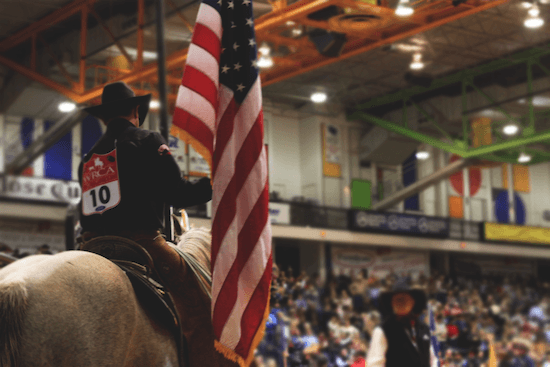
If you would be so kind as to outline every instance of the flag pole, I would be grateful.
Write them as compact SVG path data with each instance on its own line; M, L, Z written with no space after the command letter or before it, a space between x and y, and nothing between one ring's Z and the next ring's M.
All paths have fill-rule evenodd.
M159 110L159 122L160 133L167 143L169 142L169 134L167 110L166 62L166 56L164 36L165 12L164 0L156 0L156 31L158 74L158 87L160 107ZM172 219L172 206L166 206L164 212L164 233L171 242L173 240Z

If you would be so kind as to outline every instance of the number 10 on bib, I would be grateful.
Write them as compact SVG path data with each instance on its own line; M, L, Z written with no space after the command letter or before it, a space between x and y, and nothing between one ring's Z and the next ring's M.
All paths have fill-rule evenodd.
M82 210L84 215L100 214L109 209L116 207L120 202L121 197L120 192L119 177L116 156L116 149L106 154L98 154L94 153L90 159L83 164L82 181Z

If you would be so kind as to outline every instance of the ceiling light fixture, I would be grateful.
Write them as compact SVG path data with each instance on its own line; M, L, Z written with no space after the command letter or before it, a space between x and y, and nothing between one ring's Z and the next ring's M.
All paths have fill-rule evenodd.
M539 16L540 14L540 9L539 9L537 4L535 3L529 10L528 12L529 16L524 22L524 26L528 28L538 28L544 25L544 20Z
M264 55L262 55L258 60L257 64L259 68L269 68L273 66L273 60L270 56Z
M416 53L413 55L413 59L410 65L410 68L414 70L419 70L423 68L424 68L424 64L422 61L422 54L418 53Z
M261 55L266 56L270 55L271 49L268 44L264 42L260 47L258 50L259 51Z
M297 37L303 34L301 33L303 32L301 28L293 28L291 32L292 32L292 36Z
M316 92L312 94L311 94L310 98L312 102L317 103L322 103L326 101L327 99L327 94L323 92Z
M518 158L518 163L526 163L531 161L532 157L529 155L523 152L522 151Z
M409 16L413 14L414 13L414 9L409 5L409 0L400 0L400 1L395 11L395 15L403 17Z
M61 102L58 106L59 111L65 113L73 111L76 107L76 104L72 102Z
M527 9L531 8L533 4L531 2L527 1L523 1L521 4L521 6L525 9Z
M509 124L503 127L503 133L510 136L513 135L515 135L518 131L519 129L517 125L515 124Z
M151 100L149 106L150 109L155 110L159 108L160 106L160 101L158 100Z
M429 152L424 150L420 150L416 152L415 157L419 160L425 160L429 158L430 156Z

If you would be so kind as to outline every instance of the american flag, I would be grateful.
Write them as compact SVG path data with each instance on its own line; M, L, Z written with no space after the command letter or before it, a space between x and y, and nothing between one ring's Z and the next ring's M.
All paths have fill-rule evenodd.
M271 229L268 218L268 179L266 150L263 141L263 119L261 89L257 60L257 49L251 0L203 0L199 10L174 113L172 134L190 143L211 164L213 184L212 215L212 321L216 339L216 348L226 356L246 366L251 362L255 348L262 338L266 318L269 312L268 302L272 268Z
M434 314L431 306L429 306L429 317L430 339L430 358L431 362L430 365L440 367L439 351L440 351L439 343L435 334L436 330Z

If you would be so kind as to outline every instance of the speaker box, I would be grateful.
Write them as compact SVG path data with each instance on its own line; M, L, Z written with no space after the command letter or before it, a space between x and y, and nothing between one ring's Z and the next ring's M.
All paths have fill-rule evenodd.
M309 32L308 37L314 44L321 55L328 57L337 57L340 55L347 40L346 35L341 33L332 32L320 29L315 29Z

